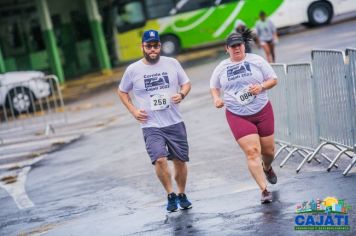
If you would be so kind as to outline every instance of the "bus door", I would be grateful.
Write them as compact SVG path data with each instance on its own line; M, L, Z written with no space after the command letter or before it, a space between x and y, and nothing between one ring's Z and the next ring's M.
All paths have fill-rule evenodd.
M117 47L119 59L121 61L127 61L135 59L142 56L142 52L140 48L141 42L141 37L143 33L143 28L146 23L146 18L144 10L144 3L140 0L125 0L123 1L117 1L115 5L116 15L114 24L117 32Z

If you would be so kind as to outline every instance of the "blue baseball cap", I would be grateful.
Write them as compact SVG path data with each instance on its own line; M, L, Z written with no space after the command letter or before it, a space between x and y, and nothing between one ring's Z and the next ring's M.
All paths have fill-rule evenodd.
M154 30L148 30L144 32L142 38L142 43L144 42L148 43L149 42L160 42L160 40L158 32Z
M245 42L244 41L242 34L238 33L234 33L230 34L226 40L226 45L230 47L233 45L237 44L241 44Z

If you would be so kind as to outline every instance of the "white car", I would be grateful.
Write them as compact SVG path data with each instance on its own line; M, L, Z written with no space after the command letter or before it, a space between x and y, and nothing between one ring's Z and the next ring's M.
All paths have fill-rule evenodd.
M24 71L22 72L9 72L4 74L0 74L0 106L4 107L9 108L13 111L15 115L20 114L26 112L32 112L34 109L36 99L37 100L45 97L50 96L51 92L50 86L45 79L45 75L43 72L35 71Z

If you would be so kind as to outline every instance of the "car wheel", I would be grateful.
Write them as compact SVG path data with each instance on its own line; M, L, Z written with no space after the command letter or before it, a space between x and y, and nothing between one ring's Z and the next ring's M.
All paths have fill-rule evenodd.
M179 53L180 49L180 44L178 38L174 36L168 35L167 36L163 36L161 39L161 45L162 55L169 56L173 56Z
M12 89L9 93L7 97L7 106L14 111L14 115L18 115L24 113L33 112L34 110L34 96L29 90L29 89L22 87L17 87L19 88Z
M314 3L309 7L308 12L309 25L312 26L319 26L329 24L332 18L333 13L332 8L328 3L322 2L317 2L315 3Z

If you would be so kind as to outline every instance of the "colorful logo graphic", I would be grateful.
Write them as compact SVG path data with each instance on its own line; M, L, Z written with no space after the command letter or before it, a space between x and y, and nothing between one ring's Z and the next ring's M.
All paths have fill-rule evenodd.
M345 231L350 230L349 219L349 210L351 210L351 206L347 204L343 199L338 199L334 197L327 197L323 200L317 199L316 200L306 201L296 206L295 226L295 230L330 230Z
M238 78L242 78L247 76L251 76L252 74L250 66L251 65L247 62L243 63L245 64L237 64L232 66L228 66L227 71L228 82L229 81L234 80Z
M169 78L167 73L165 72L161 73L157 73L150 75L144 75L144 84L147 92L148 91L152 91L160 89L164 89L169 88Z

